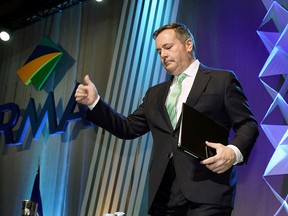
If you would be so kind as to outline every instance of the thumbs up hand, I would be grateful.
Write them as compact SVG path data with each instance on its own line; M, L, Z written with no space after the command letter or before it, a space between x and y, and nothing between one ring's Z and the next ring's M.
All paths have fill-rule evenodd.
M90 80L89 75L86 75L84 78L83 83L79 85L77 89L76 88L75 98L76 102L83 104L88 106L93 104L96 100L99 97L98 92L93 82Z

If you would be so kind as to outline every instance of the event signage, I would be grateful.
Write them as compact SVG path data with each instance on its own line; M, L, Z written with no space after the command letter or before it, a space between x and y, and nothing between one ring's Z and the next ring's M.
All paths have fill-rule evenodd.
M34 50L26 62L23 67L22 67L16 72L25 85L33 84L37 90L41 90L43 86L51 75L53 71L58 64L63 55L60 49L52 40L45 36L37 47Z
M28 131L30 124L32 133L34 139L38 140L39 137L46 122L48 121L49 125L49 134L52 135L60 134L65 132L69 123L76 121L81 120L86 108L82 105L78 104L78 110L76 113L75 110L77 103L74 96L79 83L77 83L71 95L68 103L61 118L58 116L61 121L57 122L57 113L55 104L54 93L52 92L49 93L42 109L38 116L36 109L34 98L30 98L30 99L26 108L24 112L20 126L16 133L16 137L14 139L13 130L19 119L20 114L20 110L18 105L14 103L7 103L3 105L0 105L0 134L4 134L5 138L5 143L9 146L18 145L22 144ZM85 126L89 126L93 125L90 122L82 121ZM6 113L8 117L8 112L10 118L4 122L4 117Z
M6 145L10 146L19 145L23 143L30 127L34 139L38 140L47 121L49 126L48 129L50 135L53 135L65 132L69 123L75 121L82 120L82 115L85 111L86 107L82 105L78 104L78 112L74 112L77 105L74 95L79 83L76 84L67 105L61 117L59 116L59 112L55 105L54 93L50 92L47 97L45 102L41 110L37 112L34 99L30 98L27 106L22 115L22 110L21 112L21 122L19 122L20 114L20 110L18 105L14 103L7 103L3 105L0 105L0 135L4 134ZM65 53L61 51L60 47L47 37L44 37L34 50L26 62L17 72L18 75L25 85L32 83L37 90L41 90L42 88L49 78ZM92 126L90 122L83 120L82 123L86 126Z

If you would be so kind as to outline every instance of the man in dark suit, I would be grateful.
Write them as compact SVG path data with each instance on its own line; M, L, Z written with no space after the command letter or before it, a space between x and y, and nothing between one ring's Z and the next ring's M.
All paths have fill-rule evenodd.
M161 215L213 216L217 215L222 216L231 215L234 203L236 184L236 171L234 165L246 163L259 132L256 120L253 116L242 88L234 73L230 71L209 68L201 64L195 57L195 44L193 36L184 24L172 23L161 27L155 31L153 37L156 42L156 48L165 69L171 75L171 79L148 89L142 103L133 113L126 117L116 112L106 103L99 96L96 88L87 75L84 79L84 83L80 84L75 94L76 101L89 107L85 117L118 137L124 139L133 139L151 131L154 141L149 180L149 213L156 216ZM184 152L177 147L179 131L179 119L183 102L188 104L230 130L232 128L235 134L227 146L220 143L206 142L208 146L216 150L216 155L207 159L200 161ZM169 101L174 101L174 105Z

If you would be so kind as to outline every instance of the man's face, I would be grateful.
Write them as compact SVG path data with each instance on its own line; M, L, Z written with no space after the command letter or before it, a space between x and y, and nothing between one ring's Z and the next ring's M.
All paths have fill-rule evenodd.
M194 61L191 55L189 54L192 52L193 44L191 40L187 40L184 45L176 36L176 32L172 29L167 29L159 33L159 34L156 38L156 49L160 57L162 63L167 72L172 75L178 75L188 68L190 64Z

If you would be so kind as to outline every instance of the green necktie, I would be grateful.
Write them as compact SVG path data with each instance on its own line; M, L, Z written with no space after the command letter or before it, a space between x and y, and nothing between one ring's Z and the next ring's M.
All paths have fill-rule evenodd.
M187 76L185 73L181 73L177 78L176 76L176 81L174 89L173 89L168 98L166 102L166 107L171 123L174 129L176 127L177 121L176 107L178 99L181 93L182 89L182 82L185 78Z

